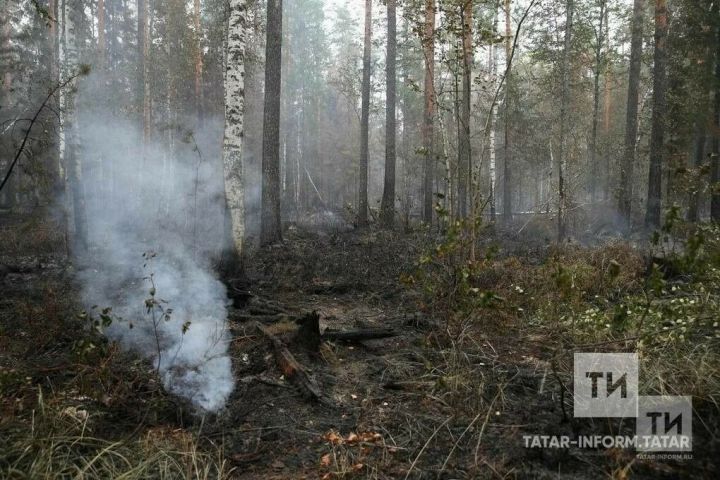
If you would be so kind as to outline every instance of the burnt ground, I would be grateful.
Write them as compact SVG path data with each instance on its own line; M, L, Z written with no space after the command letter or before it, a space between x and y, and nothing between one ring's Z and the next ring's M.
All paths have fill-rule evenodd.
M72 286L73 268L57 250L61 241L49 230L29 244L19 241L3 251L0 308L0 366L3 370L1 429L11 429L33 406L39 389L67 392L66 399L96 414L95 434L116 438L159 430L199 432L202 445L219 447L234 479L337 478L667 478L714 477L716 441L697 441L694 461L657 461L637 459L632 451L612 449L525 449L522 435L632 434L634 425L615 420L574 421L567 387L572 385L570 356L557 356L545 329L530 329L519 320L491 312L467 334L447 335L448 322L425 304L422 293L398 280L417 267L417 259L428 246L427 234L394 234L378 231L307 231L293 226L282 244L254 251L247 262L248 294L289 314L269 322L266 313L240 301L231 314L232 354L238 385L225 411L211 418L192 418L183 404L165 395L140 361L110 348L101 361L81 361L69 353L78 337L64 323L77 307ZM297 327L291 315L318 312L321 330L392 327L396 337L355 342L323 342L318 351L310 351L296 341ZM325 401L316 401L282 375L271 344L250 319L255 316L283 341L320 387ZM543 262L549 247L542 238L533 242L496 239L491 241L501 245L499 256L523 255L532 263ZM43 253L27 255L28 247Z
M391 326L398 333L397 337L352 343L324 342L318 353L309 353L294 341L296 328L290 321L272 326L302 364L309 368L331 403L330 407L307 399L285 379L275 363L271 344L249 323L234 323L233 354L240 382L221 427L227 448L245 478L590 478L607 477L672 478L712 471L712 463L663 464L635 459L632 452L619 450L525 449L522 435L631 434L635 425L623 421L573 422L572 403L560 385L572 387L570 355L556 359L557 369L550 364L554 354L543 331L529 332L525 326L509 319L488 318L461 347L437 332L446 332L446 319L434 317L417 291L400 285L398 278L416 268L416 261L427 245L423 235L393 235L378 231L312 234L294 230L287 235L285 243L257 252L248 263L252 293L297 312L318 311L321 329L342 330ZM532 262L543 262L549 247L543 240L519 242L508 238L499 250L499 255L525 255Z

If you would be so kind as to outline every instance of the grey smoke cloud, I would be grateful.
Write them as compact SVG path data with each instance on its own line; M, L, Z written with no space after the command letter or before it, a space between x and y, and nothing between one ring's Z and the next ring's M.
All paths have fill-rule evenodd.
M114 322L105 332L108 337L152 360L158 369L166 390L187 399L201 410L215 411L223 407L235 386L228 352L227 309L229 303L225 287L214 275L210 259L221 249L223 194L222 178L218 176L221 123L208 121L204 130L189 133L181 124L193 125L190 120L168 128L156 128L153 144L142 149L139 133L132 123L119 115L108 114L106 108L80 103L81 154L91 249L87 257L77 259L87 267L77 272L86 306L112 307ZM163 309L172 311L167 321L162 319L154 324L145 304L151 288L150 274L156 287L155 297ZM154 251L154 256L148 262L142 255ZM77 95L83 96L82 85Z

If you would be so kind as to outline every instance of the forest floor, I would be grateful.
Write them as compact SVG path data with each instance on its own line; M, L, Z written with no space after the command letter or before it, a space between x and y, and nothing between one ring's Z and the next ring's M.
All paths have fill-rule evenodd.
M284 243L255 251L248 259L249 296L262 302L240 304L230 314L231 350L238 385L224 412L200 419L191 415L182 403L164 393L148 364L82 331L72 266L64 256L56 231L42 222L4 218L0 276L0 478L114 477L137 478L564 478L716 478L718 439L717 373L717 342L704 351L701 363L693 356L693 392L696 412L693 460L640 459L631 449L526 448L523 435L634 434L634 423L628 420L572 419L572 353L577 350L632 351L628 342L604 335L567 334L566 311L611 310L614 306L595 301L602 293L615 303L639 289L648 268L635 248L614 240L594 247L555 247L536 231L519 238L515 232L486 232L468 273L471 283L453 280L458 272L443 260L453 256L453 247L422 232L400 234L371 230L289 228ZM357 342L324 341L316 352L296 342L298 326L292 319L314 311L319 314L321 332L390 327L396 336ZM322 394L322 403L312 399L281 373L272 345L253 320L263 323L308 371ZM666 391L656 380L688 367L673 358L668 370L652 370L646 389ZM454 299L463 288L481 299L470 303ZM285 313L268 321L268 304ZM617 263L623 270L606 278Z

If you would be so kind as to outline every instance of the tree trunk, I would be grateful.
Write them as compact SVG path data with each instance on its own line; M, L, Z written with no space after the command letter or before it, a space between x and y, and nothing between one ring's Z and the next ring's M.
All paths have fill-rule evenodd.
M712 146L711 173L711 191L713 192L711 196L711 220L714 222L720 222L720 25L717 32L717 40L715 48L716 53L715 68L715 77L714 110L713 117L714 128ZM720 14L720 8L715 1L713 10L716 19Z
M644 0L634 0L632 27L631 49L626 117L624 152L620 172L619 212L628 228L630 227L633 190L633 174L638 125L638 110L640 74L643 44L643 16Z
M591 203L595 204L598 184L597 145L597 137L599 109L600 89L600 77L603 60L602 52L604 37L604 21L606 4L606 0L600 0L599 20L597 34L597 41L595 47L595 60L594 79L593 102L593 107L592 130L590 144L590 171L589 186Z
M468 212L468 196L472 180L470 134L471 73L473 48L472 43L472 12L473 4L472 0L465 0L461 7L462 41L462 97L460 109L460 137L458 143L459 154L458 177L458 215L462 218L466 217Z
M667 0L656 0L655 13L655 38L652 124L650 146L650 163L648 185L647 207L645 223L647 227L656 228L660 226L661 216L662 172L665 151L664 139L666 100L666 70L667 56L666 49L667 27Z
M200 0L194 0L194 13L193 17L195 33L196 51L194 78L194 88L196 113L198 122L201 126L204 118L204 100L203 77L203 66L202 35L201 12L201 5Z
M80 132L77 119L77 94L72 87L67 97L65 108L65 116L63 124L63 129L65 133L65 162L68 173L68 180L72 197L72 204L74 223L74 246L81 251L87 250L87 222L84 191L82 183L82 164L80 156ZM65 74L66 79L75 74L79 66L79 60L77 31L84 15L84 6L81 0L65 0L64 12L65 20L64 26ZM78 83L77 78L72 84Z
M0 81L0 122L10 121L12 118L12 113L9 108L12 101L11 97L12 87L12 70L13 56L11 42L12 30L10 6L10 2L6 0L0 9L2 28L0 32L0 50L3 72ZM18 176L17 170L14 175L9 178L4 190L0 195L0 204L11 209L16 205L16 191L15 187ZM9 169L11 164L11 158L8 157L6 162L0 160L0 180L5 174Z
M282 240L280 202L279 149L279 134L281 79L282 25L282 0L268 0L267 7L267 25L264 116L263 129L262 185L261 218L261 243L265 245Z
M138 0L138 56L139 60L138 71L138 81L139 109L142 113L141 118L143 144L148 145L151 134L151 112L150 71L150 45L151 41L150 36L150 2L153 0Z
M566 144L567 116L568 105L570 93L570 86L569 75L571 42L573 26L574 0L567 0L566 7L566 19L564 37L564 43L561 68L562 76L560 115L560 134L558 151L558 243L562 242L566 235L566 220L565 216L566 202L566 197L564 172L567 161L567 153L568 149Z
M360 150L358 212L358 226L363 227L367 225L368 221L368 162L370 87L371 69L371 40L372 18L372 0L365 0L365 19L364 42L363 65L361 118L360 135Z
M496 200L495 196L496 188L496 136L495 131L497 111L497 102L493 102L490 114L489 127L489 191L490 219L493 223L496 218ZM497 48L495 44L495 40L497 35L498 19L498 6L497 1L493 5L493 15L492 38L489 47L489 61L490 83L492 86L492 92L497 91Z
M396 0L387 0L387 25L388 31L386 65L386 123L385 156L384 186L381 206L380 219L383 226L387 228L392 228L395 214L395 178L396 156L396 36Z
M105 0L98 0L97 5L97 17L98 39L97 43L98 61L98 67L104 70L106 62L106 44L105 23L106 25L105 16L106 11L105 4Z
M703 163L706 139L705 130L705 126L703 121L698 121L695 130L695 136L693 144L693 167L696 172L700 169ZM689 222L697 222L699 215L699 185L692 185L691 188L687 218Z
M248 33L247 24L248 5L246 0L231 0L227 34L226 70L224 79L225 89L225 120L223 144L223 165L226 208L225 221L225 241L223 259L223 269L230 274L237 272L241 267L241 259L245 229L244 179L242 155L244 131L245 91L245 71L247 40Z
M603 200L608 201L610 194L611 177L610 156L610 128L611 106L611 93L610 88L612 71L611 70L610 59L606 55L605 62L604 95L603 116L604 146L604 165ZM605 26L606 32L605 37L609 43L609 25L608 10L606 7L605 12Z
M511 171L510 167L511 161L510 113L511 77L511 71L507 68L512 52L512 46L511 14L510 10L511 6L511 0L505 0L505 51L506 73L505 84L504 107L504 154L503 177L503 217L506 222L512 221L512 206Z
M425 64L424 93L424 109L423 138L424 162L423 201L423 219L426 224L431 225L433 214L433 188L434 166L434 128L433 124L435 113L435 95L434 80L435 64L434 60L435 50L435 0L425 0L425 20L423 41Z

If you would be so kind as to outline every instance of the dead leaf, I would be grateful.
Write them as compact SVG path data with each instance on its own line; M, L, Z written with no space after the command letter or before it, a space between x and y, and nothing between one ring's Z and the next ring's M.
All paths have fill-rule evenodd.
M335 445L344 443L343 442L343 438L337 434L334 430L330 430L332 431L327 432L323 437L325 440Z
M320 462L321 466L325 467L329 467L331 463L331 457L330 453L324 454L321 458Z

